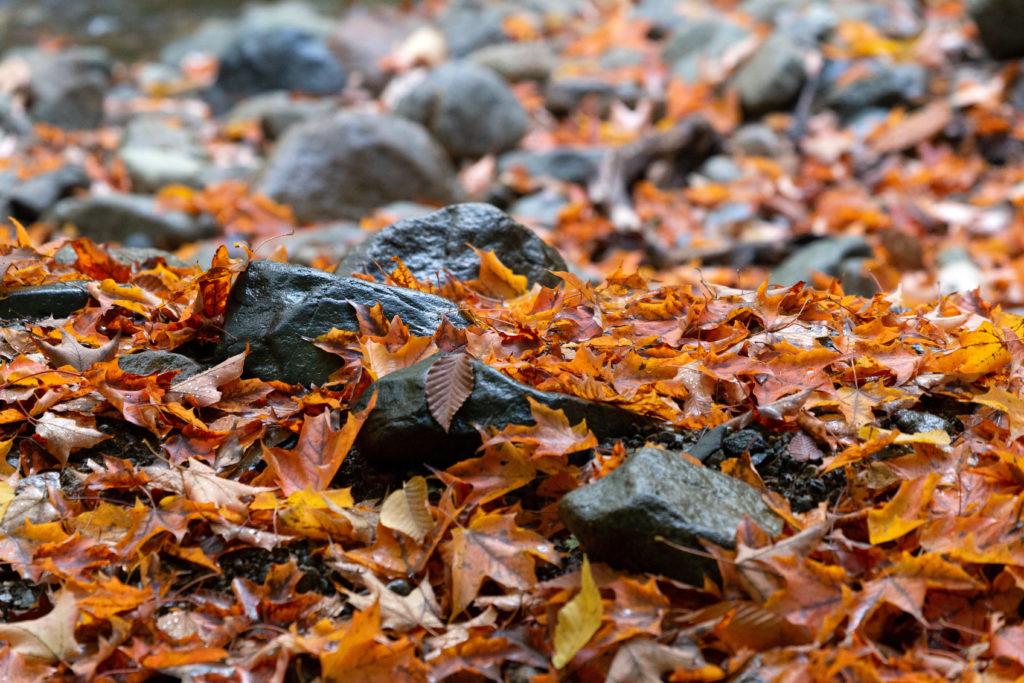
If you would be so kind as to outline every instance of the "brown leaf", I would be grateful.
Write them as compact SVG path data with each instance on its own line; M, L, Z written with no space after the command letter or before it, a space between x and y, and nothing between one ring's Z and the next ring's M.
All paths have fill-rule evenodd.
M469 356L461 352L440 357L427 371L425 386L426 401L432 415L447 433L453 417L473 391L474 375Z
M77 418L59 416L47 410L36 422L36 434L46 440L46 447L48 452L59 460L62 466L66 465L71 451L92 446L112 436L94 428L95 419L91 417L76 416Z
M212 468L196 459L189 459L189 469L178 467L170 469L146 468L152 487L175 492L197 503L211 503L230 510L243 513L248 511L247 499L262 491L270 491L270 488L252 486L218 476Z
M74 630L79 614L76 598L70 590L64 589L56 597L53 609L44 616L33 620L4 624L0 624L0 641L4 641L15 651L28 658L50 661L60 661L79 653L79 646L75 639Z
M120 333L101 346L94 348L87 347L81 344L61 327L62 341L59 345L53 345L35 340L36 347L46 358L59 367L66 365L70 365L80 372L84 372L96 363L110 360L117 354Z
M660 683L664 674L670 673L678 667L688 670L697 668L704 662L694 646L685 647L670 647L645 638L638 637L630 640L618 649L607 674L606 683Z
M219 388L239 378L243 369L244 361L248 352L244 351L223 361L217 365L180 382L173 384L165 396L167 401L180 401L187 396L197 407L206 407L218 402L222 398L222 393Z
M428 506L426 480L421 476L417 476L405 482L402 489L394 491L385 500L381 508L380 523L387 528L399 531L421 543L434 526L434 520Z
M791 457L798 462L804 462L820 460L825 455L817 446L812 438L803 431L796 433L790 442L788 449Z

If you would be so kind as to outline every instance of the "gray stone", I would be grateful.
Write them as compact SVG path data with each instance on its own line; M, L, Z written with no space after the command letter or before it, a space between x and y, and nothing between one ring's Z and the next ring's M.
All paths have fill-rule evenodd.
M599 165L607 153L605 149L598 147L557 147L543 151L517 150L502 155L498 161L498 171L503 173L517 166L523 167L532 178L548 178L585 185L596 176Z
M980 40L990 54L999 59L1006 59L1024 57L1024 4L1016 0L968 0L967 6L968 12L977 26Z
M337 262L344 258L354 247L363 241L369 235L356 223L346 222L319 225L306 229L297 230L292 234L282 236L266 243L257 253L268 255L279 246L287 247L290 262L309 265L320 256L331 262Z
M512 204L507 212L516 219L531 225L538 225L547 228L552 228L556 226L561 210L570 203L568 199L559 193L547 190L524 196Z
M217 349L217 357L223 359L241 352L249 341L250 349L245 365L246 376L306 385L324 383L332 372L343 365L342 358L316 348L310 341L334 328L358 331L358 320L351 303L372 306L379 302L387 319L398 315L414 335L425 336L432 335L444 316L458 329L469 324L456 305L442 298L420 292L368 282L355 278L340 278L325 272L301 266L267 261L252 261L231 288L225 316L223 338Z
M926 412L908 409L903 409L896 412L892 415L893 424L902 432L909 434L939 430L949 432L950 424L942 417Z
M483 47L470 54L468 58L472 62L492 70L508 81L514 82L528 80L545 81L556 65L557 55L547 42L525 42L500 43Z
M653 32L658 36L663 36L669 33L690 21L689 17L678 9L680 4L677 0L635 0L631 7L631 13L633 17L650 22Z
M742 171L735 161L728 156L720 155L716 155L707 159L701 167L698 172L709 180L716 183L730 183L742 177Z
M273 141L278 139L293 125L314 119L326 117L337 111L337 104L330 100L295 99L290 93L279 91L252 96L238 103L225 117L227 125L237 124L247 121L257 121L266 139Z
M6 323L42 320L51 316L58 318L65 317L87 305L91 298L83 282L58 282L44 285L10 288L0 300L0 319Z
M449 55L454 58L461 58L482 47L508 41L508 37L505 33L503 27L504 12L499 8L470 1L453 3L449 10L439 19L439 26L444 36Z
M345 70L351 74L358 74L362 82L371 92L378 93L383 89L390 77L390 72L381 66L381 60L396 50L415 29L419 22L405 13L390 8L378 7L369 8L355 7L338 23L325 43Z
M872 67L872 72L865 77L839 87L829 94L826 100L826 105L843 115L849 115L870 107L890 107L903 104L917 104L924 98L927 88L928 76L925 67L915 64L892 65L884 63L877 63Z
M118 365L121 370L136 375L145 376L173 371L179 371L172 381L180 382L201 372L204 368L189 357L176 353L166 351L145 350L118 357Z
M95 129L101 124L104 114L104 100L109 86L112 65L108 54L102 48L78 47L55 53L32 51L25 55L30 71L30 78L27 89L28 112L33 120L69 130Z
M602 116L606 115L612 102L618 100L631 107L635 106L644 95L642 88L631 80L615 84L610 83L600 78L595 77L555 74L544 89L545 106L554 114L562 116L574 111L588 98L595 99L598 111Z
M237 22L230 19L220 18L207 18L193 32L172 41L162 48L160 54L161 61L175 67L180 66L186 57L192 53L218 56L224 52L237 37Z
M773 536L781 532L783 523L762 501L760 493L748 484L712 469L696 465L677 454L647 446L632 453L621 466L596 482L569 492L559 503L560 518L577 538L590 558L633 571L659 573L700 587L704 576L718 577L716 561L703 556L702 539L726 548L734 548L736 529L746 515ZM683 552L660 541L658 536L673 544L698 550L701 554Z
M424 217L402 220L375 233L350 253L337 267L336 272L345 275L355 272L364 272L383 280L383 275L374 263L386 266L391 258L397 256L419 279L429 279L448 271L463 280L475 279L479 273L479 258L469 245L485 250L493 250L502 263L516 273L525 276L531 284L537 282L550 287L556 286L560 281L550 270L565 270L565 262L554 248L547 245L531 230L515 222L507 215L491 205L471 203L452 205Z
M700 80L702 64L714 62L722 57L725 52L751 35L748 29L727 19L716 17L710 17L705 19L688 21L675 30L666 42L662 55L663 61L672 66L673 73L688 83L693 83Z
M345 86L346 74L324 43L309 33L296 28L284 27L258 33L243 35L224 52L220 59L216 88L232 99L275 90L283 90L318 95L329 95L339 93Z
M736 130L727 143L730 151L745 156L758 157L777 158L786 150L786 145L773 130L764 124L752 123L743 126Z
M806 79L803 55L790 38L780 33L775 33L766 40L737 71L732 80L732 86L736 88L745 113L755 117L772 111L783 110L794 104Z
M141 265L152 259L162 258L167 266L175 268L190 268L195 264L188 262L169 252L161 249L142 247L121 247L109 245L104 245L105 249L116 262L126 265ZM54 260L60 264L74 264L78 257L71 243L65 243L54 255Z
M444 64L436 69L396 103L395 112L424 126L454 158L476 158L492 153L499 153L513 148L526 132L528 121L526 112L504 81L494 71L470 62L455 62Z
M133 189L138 192L154 192L169 184L181 184L194 187L200 187L207 164L206 155L200 140L186 123L160 116L142 116L134 119L126 125L122 139L120 154L133 185Z
M801 248L792 254L770 273L770 282L783 286L791 286L800 281L809 281L812 272L819 271L833 277L840 277L840 267L847 259L859 257L871 257L872 248L861 237L849 236L847 237L831 237L818 240Z
M445 464L472 456L481 443L477 425L501 428L509 424L534 424L527 396L554 409L563 410L572 425L584 420L598 438L616 438L634 433L651 423L639 415L611 406L563 394L538 391L514 380L485 364L472 359L474 386L471 394L455 414L447 434L430 414L425 397L426 373L439 356L435 355L407 368L385 375L367 389L354 408L359 410L376 393L375 407L360 430L356 445L364 457L385 466L418 466L424 463Z
M79 234L96 242L125 242L130 246L174 249L186 243L210 237L215 233L215 226L209 217L195 217L181 211L161 210L155 197L149 195L129 194L112 194L112 195L65 199L55 205L51 218L59 224L73 224L78 230Z
M304 222L339 219L359 219L371 210L397 200L421 200L446 204L456 200L460 193L452 164L445 152L421 125L400 117L351 112L343 112L329 119L309 121L292 127L278 143L257 185L257 190L283 203L291 205L298 219Z
M83 167L75 165L69 165L56 170L35 175L17 184L8 192L9 211L14 218L26 225L35 222L60 200L70 195L76 190L87 189L91 182Z

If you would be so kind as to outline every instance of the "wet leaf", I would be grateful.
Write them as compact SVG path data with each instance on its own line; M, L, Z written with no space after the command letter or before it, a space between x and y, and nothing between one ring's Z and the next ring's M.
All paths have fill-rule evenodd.
M426 375L425 386L426 401L431 414L447 433L450 428L452 419L459 409L472 393L474 384L474 375L469 356L463 353L456 353L441 356L429 368Z
M584 647L601 626L602 616L601 596L593 579L588 558L584 555L580 576L581 585L578 593L559 610L553 639L554 651L552 662L556 669L562 669L569 663L580 649Z

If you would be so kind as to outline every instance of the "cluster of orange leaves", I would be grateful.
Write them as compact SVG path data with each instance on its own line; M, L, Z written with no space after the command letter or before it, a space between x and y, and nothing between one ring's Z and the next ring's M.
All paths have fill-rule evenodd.
M0 559L24 580L43 587L43 616L0 626L5 669L25 678L71 673L100 680L142 680L155 670L178 674L201 664L222 677L244 670L269 679L316 661L325 680L439 680L462 671L498 680L510 664L534 667L534 680L636 680L641 675L716 681L752 665L797 680L840 675L864 680L914 671L921 681L986 671L1010 678L1021 673L1023 549L1017 525L1024 487L1017 437L1024 434L1024 401L1020 396L1024 320L968 295L910 309L894 294L866 300L832 289L655 286L640 275L617 272L596 286L563 272L559 288L532 287L483 250L476 281L420 282L398 261L390 283L449 296L477 321L463 332L444 326L431 338L416 337L377 307L359 309L360 331L333 330L315 342L348 361L323 388L306 388L241 376L245 356L233 357L182 383L171 372L137 377L120 369L116 359L132 351L215 341L232 278L246 265L220 252L209 270L170 268L158 258L129 268L86 239L71 242L78 260L62 266L53 259L58 243L35 246L20 227L2 250L5 288L60 280L80 282L96 301L68 318L3 328L0 398ZM599 564L582 576L555 509L562 494L607 474L624 460L622 444L599 445L584 424L571 425L561 413L534 404L535 423L489 431L478 456L433 473L429 497L420 480L380 502L355 500L349 489L331 487L366 414L346 410L374 379L455 346L528 385L620 406L679 429L754 423L812 440L823 471L845 470L847 486L834 501L800 514L764 485L748 457L725 462L722 470L757 487L787 526L774 540L749 524L740 528L735 549L708 547L719 560L723 582L690 587L658 576L631 575ZM294 556L273 565L261 581L237 575L219 584L225 556L245 548L273 549L304 541L335 591L310 591ZM886 415L933 395L962 405L963 432L903 434L878 427ZM594 632L554 666L556 618L581 587L590 580L601 597ZM127 423L147 434L150 458L103 445ZM566 456L589 448L596 456L581 467Z

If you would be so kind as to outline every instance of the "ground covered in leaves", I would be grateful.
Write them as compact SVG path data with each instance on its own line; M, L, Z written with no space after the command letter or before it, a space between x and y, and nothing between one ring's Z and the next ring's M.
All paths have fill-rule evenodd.
M927 31L892 39L858 21L836 27L829 58L875 57L933 65L943 76L916 110L894 109L861 138L831 114L775 113L767 118L798 141L784 158L739 157L740 176L667 189L633 177L628 197L604 204L576 184L547 236L577 267L553 287L532 285L483 250L477 279L418 278L399 261L386 263L387 284L441 295L458 306L474 324L421 337L372 306L357 307L359 328L305 340L345 361L327 384L310 387L248 377L242 352L182 381L175 370L133 375L118 363L134 351L187 349L190 358L214 358L232 283L256 255L244 247L216 249L208 268L153 254L128 266L105 246L45 224L9 224L0 248L4 292L61 281L84 288L90 303L66 316L16 321L0 328L0 657L10 679L141 681L163 675L193 680L500 681L950 680L1012 680L1024 674L1024 459L1019 440L1024 434L1024 224L1020 216L1024 116L1009 103L1019 67L980 59L960 2L927 4ZM558 518L562 497L613 472L645 439L603 441L556 410L534 404L533 423L481 430L482 446L473 458L370 479L353 445L372 404L373 381L437 353L469 356L527 385L624 408L660 425L652 442L685 455L707 430L724 425L729 435L705 464L754 486L785 526L774 538L750 522L739 526L734 546L690 550L717 562L718 573L697 586L594 562ZM720 135L729 135L744 117L734 92L718 87L757 41L733 54L721 74L688 85L655 66L604 76L667 81L663 115L583 107L532 131L522 145L538 150L565 143L616 145L650 137L699 112ZM767 263L716 262L714 255L781 240L857 234L872 249L862 268L879 293L857 297L820 272L787 287L770 283ZM187 213L213 214L223 235L243 235L254 245L295 227L288 208L230 182L201 189L165 187L160 200ZM612 45L656 53L662 38L620 7L601 5L577 23L543 28L512 18L505 27L520 40L565 33L571 55L599 54ZM31 149L3 163L28 179L61 166L70 149L98 182L130 188L106 132L67 133L39 124ZM974 270L969 291L942 294L940 252L953 246L968 254ZM753 212L743 223L709 234L707 215L737 200ZM467 190L497 176L485 160L463 168ZM249 143L259 134L245 127L223 131L222 151ZM541 181L512 170L507 184L532 192ZM524 86L516 94L534 113L542 107L536 92ZM432 410L441 423L458 411L458 400ZM371 231L387 221L377 214L363 222ZM337 264L320 255L312 264L329 271Z

